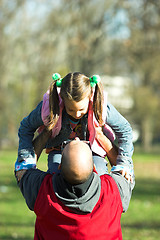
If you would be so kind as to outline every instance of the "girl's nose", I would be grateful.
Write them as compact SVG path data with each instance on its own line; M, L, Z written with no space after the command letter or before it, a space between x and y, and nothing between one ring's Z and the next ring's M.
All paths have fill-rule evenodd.
M81 112L79 111L76 112L76 117L80 117L81 116Z

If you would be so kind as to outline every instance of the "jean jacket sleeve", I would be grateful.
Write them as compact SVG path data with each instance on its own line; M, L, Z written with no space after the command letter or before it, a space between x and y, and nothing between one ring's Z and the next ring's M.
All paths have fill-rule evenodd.
M21 121L18 133L19 139L18 158L18 159L16 160L21 161L27 158L34 158L35 156L32 141L33 140L35 131L41 126L43 125L43 120L42 122L41 114L42 102L40 102L36 108L26 117Z
M134 148L133 145L132 138L133 138L131 125L129 123L115 108L113 105L108 102L107 107L107 114L106 123L112 128L115 133L117 142L118 142L118 151L117 164L126 164L127 167L131 167L132 170L133 168L132 157Z

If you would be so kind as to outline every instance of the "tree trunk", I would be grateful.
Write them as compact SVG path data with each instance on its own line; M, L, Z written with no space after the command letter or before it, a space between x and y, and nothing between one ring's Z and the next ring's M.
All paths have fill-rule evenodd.
M152 129L152 122L150 117L147 118L147 116L144 120L143 118L142 125L142 146L145 152L149 152L151 150L152 146L153 135L152 132L153 132Z

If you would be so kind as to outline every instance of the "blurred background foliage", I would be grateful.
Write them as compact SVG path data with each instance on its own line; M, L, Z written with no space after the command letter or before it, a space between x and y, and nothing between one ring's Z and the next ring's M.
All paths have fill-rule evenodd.
M41 100L51 81L52 72L58 72L63 76L71 71L80 71L88 76L95 74L110 76L122 76L132 81L129 89L129 93L133 100L133 104L127 113L122 109L118 109L132 124L137 126L140 133L139 142L145 151L149 151L155 142L159 144L160 138L160 55L160 2L155 0L141 0L137 1L127 0L75 0L59 0L55 1L43 0L0 0L0 126L0 148L17 146L18 139L17 133L20 122Z

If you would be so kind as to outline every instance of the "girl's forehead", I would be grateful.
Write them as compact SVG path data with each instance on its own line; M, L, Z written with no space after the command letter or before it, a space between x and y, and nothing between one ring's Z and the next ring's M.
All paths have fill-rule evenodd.
M70 108L74 109L72 108L78 109L76 108L81 109L88 106L90 98L89 97L85 97L85 98L78 102L72 100L64 99L64 103L66 107Z

